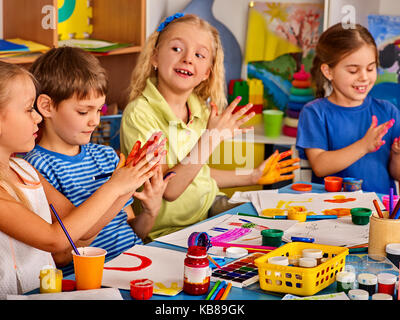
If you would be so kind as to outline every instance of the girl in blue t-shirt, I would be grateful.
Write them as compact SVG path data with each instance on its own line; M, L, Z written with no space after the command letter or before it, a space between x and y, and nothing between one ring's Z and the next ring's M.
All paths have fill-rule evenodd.
M358 24L351 28L346 29L342 24L336 24L325 31L320 37L318 42L311 72L316 85L317 99L306 105L300 114L298 127L297 146L301 158L308 159L313 171L312 181L322 183L322 178L331 175L363 179L363 190L381 193L388 193L390 187L394 187L394 180L400 179L400 147L399 143L400 127L394 125L400 122L400 114L397 108L389 102L372 98L368 94L377 79L378 52L374 39L367 29Z

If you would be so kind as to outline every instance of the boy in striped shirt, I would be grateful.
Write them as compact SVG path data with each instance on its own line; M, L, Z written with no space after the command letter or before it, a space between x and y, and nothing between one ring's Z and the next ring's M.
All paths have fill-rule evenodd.
M93 177L114 171L120 160L114 149L108 146L89 143L91 135L100 122L100 112L104 104L108 85L106 72L95 57L81 49L66 47L51 50L37 59L30 69L40 85L36 106L43 118L41 125L40 139L35 148L24 157L31 164L58 190L66 196L77 207L94 193L108 178L95 180ZM161 167L154 176L145 183L143 191L133 195L142 201L143 212L135 218L131 205L133 200L128 201L125 206L96 236L89 239L83 238L76 245L81 246L89 246L100 247L107 250L106 261L109 261L136 244L142 244L153 225L161 204L162 195L170 177L163 180ZM53 257L57 265L62 268L64 276L73 273L72 254L68 251L54 254Z

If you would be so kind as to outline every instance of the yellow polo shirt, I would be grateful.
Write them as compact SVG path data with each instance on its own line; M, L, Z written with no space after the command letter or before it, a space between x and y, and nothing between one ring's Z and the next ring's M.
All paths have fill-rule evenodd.
M191 94L188 99L188 104L190 112L190 116L188 124L177 118L154 84L156 79L148 79L142 95L127 105L122 115L120 136L121 142L121 151L127 156L136 141L140 139L142 146L155 131L162 131L167 140L166 148L167 152L166 159L169 168L173 167L188 155L206 128L209 116L209 109L202 104L195 94ZM211 178L209 165L204 165L196 177L179 198L171 203L163 199L162 205L154 226L149 235L151 239L179 230L207 218L207 214L217 194L224 194L219 191L216 181ZM172 179L179 179L178 175Z

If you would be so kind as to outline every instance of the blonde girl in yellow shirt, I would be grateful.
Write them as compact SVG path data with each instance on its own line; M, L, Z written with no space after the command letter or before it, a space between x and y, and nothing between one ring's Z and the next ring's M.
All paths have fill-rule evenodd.
M162 165L164 173L173 171L177 174L168 185L164 193L164 201L149 237L154 238L178 230L208 217L209 210L217 205L216 200L224 205L218 211L224 211L230 208L226 196L219 197L219 188L253 185L264 182L271 183L287 179L291 179L294 175L280 176L280 173L292 171L298 167L275 171L274 179L262 180L267 161L263 163L249 174L237 174L233 171L220 170L209 168L206 162L219 143L236 135L253 129L239 127L253 117L255 113L245 114L253 105L249 104L237 112L233 113L241 97L236 98L226 109L225 82L223 61L224 55L218 31L207 22L194 15L185 15L178 13L166 19L149 38L137 61L137 66L132 74L130 102L124 111L121 124L121 150L126 156L136 141L144 142L155 131L161 130L167 138L167 150L166 163ZM206 102L209 98L211 102L211 111Z

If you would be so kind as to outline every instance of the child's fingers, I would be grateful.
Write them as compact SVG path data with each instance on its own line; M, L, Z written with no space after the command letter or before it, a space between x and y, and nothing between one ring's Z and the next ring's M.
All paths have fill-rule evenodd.
M376 116L374 115L373 114L372 119L371 128L375 128L377 126L378 120Z
M292 166L284 168L279 169L279 172L282 174L286 173L291 172L300 168L300 166L298 165L294 166Z
M210 102L211 110L211 115L214 116L218 116L218 109L217 105L213 102Z
M240 101L241 101L242 97L240 96L238 96L238 98L237 96L225 110L224 113L230 113L232 114L234 110L237 106Z
M120 159L118 164L116 168L117 169L121 168L125 166L126 160L125 155L121 152L119 156Z
M138 153L139 150L141 145L141 143L138 139L134 145L126 160L126 165L129 165L132 161L133 163L134 159Z
M294 178L294 174L289 174L291 175L281 175L277 180L277 182L279 182L288 180L292 180Z
M251 112L251 113L236 121L237 126L239 127L248 121L255 116L255 112Z
M298 162L301 160L298 158L292 158L294 159L284 160L286 161L281 161L278 163L280 168L283 168Z
M244 114L253 107L253 104L250 103L248 104L235 113L233 114L236 119L237 119L241 118Z
M292 155L293 151L291 150L290 150L280 153L279 158L279 160L281 160L287 157Z

